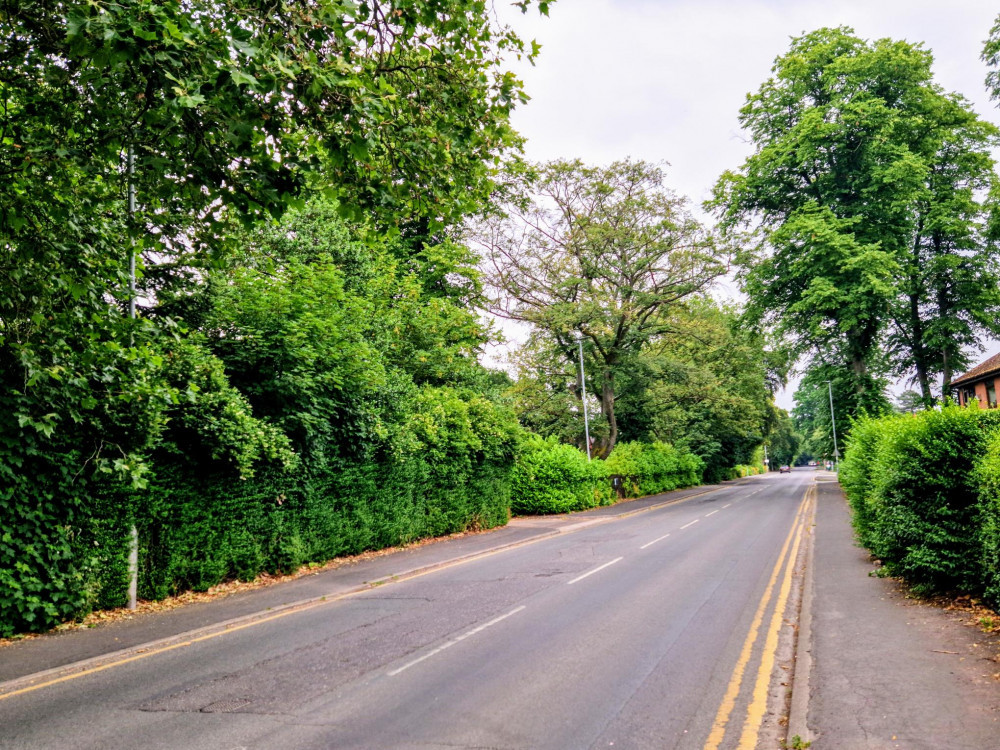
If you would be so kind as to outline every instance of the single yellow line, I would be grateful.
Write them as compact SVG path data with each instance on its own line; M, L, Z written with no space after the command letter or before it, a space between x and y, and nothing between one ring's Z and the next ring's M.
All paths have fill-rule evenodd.
M92 667L0 694L0 701L73 680L201 642L251 627L273 621L280 618L357 595L380 585L391 582L396 583L410 580L455 566L479 560L508 550L520 546L533 543L549 537L543 536L535 539L527 540L522 544L516 544L434 566L408 574L381 579L370 583L366 588L334 595L325 596L262 618L234 625L194 638L141 652ZM665 503L661 505L678 504L703 495L718 491L726 488L718 488ZM661 506L657 505L621 517L647 510L651 510Z
M738 746L738 750L755 750L760 728L766 709L771 676L775 660L783 617L790 591L796 561L806 522L805 518L797 527L795 539L772 616L765 641L760 665ZM806 496L806 502L811 506L815 496L815 485L811 485Z
M325 596L268 616L231 626L197 637L141 652L112 661L4 693L0 693L0 701L73 680L164 653L272 621L320 606L333 603L365 592L390 581L397 583L413 579L454 566L493 555L511 548L509 547L484 553L473 558L452 561L438 566L397 577L375 581L364 589Z
M704 746L704 750L717 750L724 738L727 725L735 704L743 679L743 675L752 653L753 647L756 641L761 623L793 539L799 526L808 491L801 502L792 525L774 567L768 583L754 616L750 629L745 640L730 681L713 723L712 728Z

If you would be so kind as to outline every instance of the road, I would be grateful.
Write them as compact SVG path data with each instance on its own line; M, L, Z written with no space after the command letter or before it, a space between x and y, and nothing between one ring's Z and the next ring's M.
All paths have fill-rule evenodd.
M753 748L774 680L778 632L787 608L793 556L806 532L813 472L796 470L789 475L772 474L629 517L599 523L350 595L248 622L238 627L144 652L13 691L0 691L0 748L608 748Z

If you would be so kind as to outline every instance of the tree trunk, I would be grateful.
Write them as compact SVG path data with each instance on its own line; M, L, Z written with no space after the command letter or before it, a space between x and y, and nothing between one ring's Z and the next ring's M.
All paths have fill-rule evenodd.
M854 377L854 387L858 400L859 404L863 403L863 398L867 390L867 365L863 354L857 353L852 358L851 366Z
M615 412L615 394L614 375L610 372L604 372L601 395L601 410L609 425L609 434L606 442L601 449L601 458L608 458L616 443L618 430Z
M916 372L917 379L921 392L923 403L926 409L933 407L935 400L932 392L928 373L926 348L924 342L923 322L920 317L919 301L919 295L912 292L909 296L909 310L911 322L911 354Z
M947 398L950 394L951 389L952 371L951 363L949 357L948 351L944 350L942 353L942 371L943 375L942 390L942 399Z

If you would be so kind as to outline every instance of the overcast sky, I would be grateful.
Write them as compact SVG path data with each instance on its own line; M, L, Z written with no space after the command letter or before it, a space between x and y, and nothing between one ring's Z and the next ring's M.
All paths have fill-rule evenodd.
M537 40L543 48L535 66L521 65L514 67L532 100L514 114L514 127L527 138L526 156L536 161L575 157L599 165L627 157L667 163L667 184L697 205L707 198L718 176L726 169L737 169L751 152L738 123L738 113L746 98L768 78L774 59L788 50L790 38L826 26L850 25L862 39L889 37L922 44L933 53L935 81L947 90L962 93L982 116L1000 125L1000 113L986 95L981 49L1000 7L985 0L822 0L556 0L548 18L514 15L507 17L524 38ZM778 405L791 409L791 393L779 394ZM1000 350L994 341L987 352Z

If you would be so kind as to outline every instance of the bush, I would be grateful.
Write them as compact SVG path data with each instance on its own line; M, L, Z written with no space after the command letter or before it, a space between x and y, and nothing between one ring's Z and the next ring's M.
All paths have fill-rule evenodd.
M513 469L511 509L516 514L536 514L559 513L581 510L612 503L612 492L608 478L609 473L604 461L597 460L591 461L576 447L559 443L554 436L547 439L532 434L522 443L520 453Z
M839 478L853 511L853 523L859 539L864 546L869 547L873 544L872 536L875 513L871 495L874 478L873 472L879 444L893 420L908 418L901 416L890 416L879 418L864 416L854 422L850 434L850 440L839 470Z
M225 580L250 580L263 572L288 573L309 562L323 562L338 556L409 543L417 539L505 524L511 503L511 474L520 431L511 413L483 397L446 388L423 387L408 406L410 419L392 438L393 451L366 459L307 457L293 471L272 463L246 478L217 462L194 462L171 453L158 456L148 477L148 487L137 493L111 488L93 505L75 535L79 584L88 599L73 612L126 603L128 530L134 520L140 535L140 598L158 599L186 590L202 591Z
M976 466L974 476L978 491L981 514L981 525L980 534L984 597L989 606L995 609L1000 609L1000 429L995 429L988 441L984 454Z
M855 511L859 537L884 564L890 573L903 576L922 592L950 590L973 592L980 590L983 582L980 489L973 468L986 451L990 431L997 425L1000 414L949 406L940 410L860 422L852 436L845 460L845 490Z
M609 474L618 474L626 477L627 496L650 495L699 484L704 464L700 458L688 452L679 450L668 444L660 442L648 443L624 442L616 445L606 462Z

